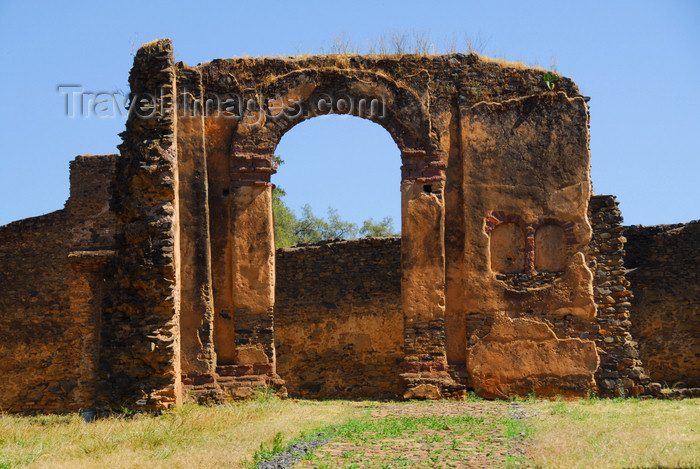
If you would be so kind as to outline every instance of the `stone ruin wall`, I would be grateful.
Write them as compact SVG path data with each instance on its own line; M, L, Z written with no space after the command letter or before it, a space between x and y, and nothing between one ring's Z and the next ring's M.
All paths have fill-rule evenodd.
M276 253L275 340L278 373L284 377L289 394L293 396L321 398L394 397L402 395L399 380L404 345L401 297L400 238L366 238L355 240L321 243L315 245L278 249Z
M400 347L385 355L370 349L367 356L347 342L342 349L332 339L336 330L350 330L367 338L357 342L371 345L378 331L401 334L396 324L380 319L396 316L400 309L400 284L396 283L400 267L400 239L394 238L369 240L354 240L277 250L276 323L275 327L279 371L286 378L291 395L314 397L348 396L347 390L358 384L368 387L359 390L359 396L382 395L372 387L382 382L366 379L379 363L389 370L396 357L400 357ZM593 228L593 236L587 254L589 264L594 272L594 288L598 319L593 324L570 316L555 320L539 317L561 338L593 339L601 360L595 376L599 395L609 397L626 396L652 392L638 351L662 340L661 348L669 355L678 357L678 353L698 345L697 337L688 337L688 332L697 334L698 326L691 321L686 324L684 342L665 340L661 334L632 334L631 308L632 288L626 276L625 249L633 252L640 248L634 242L625 240L618 203L613 196L597 195L590 199L589 215ZM470 347L491 330L495 316L471 314L466 325ZM358 325L356 315L346 315L353 310L358 299L367 309L359 313L361 317L369 312L376 317L367 324ZM676 280L694 285L693 269L680 273ZM451 372L470 387L468 374L458 372L462 367L453 365ZM686 366L682 377L692 385L696 368ZM378 391L392 391L397 395L396 388L388 387ZM686 253L697 253L697 247L690 247ZM692 310L680 315L681 319L692 315ZM287 345L291 335L294 339L294 346ZM369 302L370 297L378 297L381 301ZM658 374L652 374L652 381L659 381ZM454 331L447 329L448 340ZM548 281L539 277L534 283Z
M596 379L600 395L610 397L635 396L649 391L650 379L644 374L643 363L639 361L638 342L631 333L631 299L633 295L629 280L626 276L625 245L626 241L623 235L622 217L615 196L600 195L591 197L589 208L589 216L595 233L589 246L588 258L595 273L594 280L594 294L597 307L597 322L592 325L591 336L596 342L600 359L600 365L596 373Z
M22 251L25 265L10 261L3 270L2 321L4 371L15 378L2 383L3 406L15 411L60 410L94 406L160 409L179 404L186 394L196 398L247 397L256 386L269 386L308 396L337 392L349 396L398 394L407 397L458 397L468 385L487 398L535 392L581 395L597 385L604 395L638 394L646 383L630 333L628 280L624 279L620 219L614 199L590 196L587 105L572 81L562 77L554 93L547 90L537 70L509 68L469 55L440 56L267 58L217 60L194 67L174 63L170 40L146 44L136 55L130 77L132 94L153 93L154 118L129 117L118 157L81 157L72 165L71 198L63 211L0 227L0 256L16 260ZM332 95L383 100L388 105L382 118L355 112L384 126L402 151L402 236L397 260L396 241L364 240L275 252L271 200L272 155L282 135L303 119L327 113L313 104ZM212 97L231 95L259 103L224 115L185 111ZM337 285L355 283L375 266L385 273L384 280L362 281L359 296L348 296ZM272 103L294 103L302 118L274 114ZM305 281L321 269L331 272L327 283ZM512 366L517 355L533 368ZM332 301L312 301L323 290ZM353 258L353 270L337 268ZM377 319L393 327L369 327ZM21 367L26 356L37 368ZM27 332L25 322L42 324ZM311 337L314 330L325 333L322 339Z
M700 388L700 220L685 224L649 226L625 226L624 235L627 239L625 265L631 271L627 274L634 296L631 302L632 320L631 333L639 343L639 352L646 371L652 380L669 387Z
M78 156L70 165L70 197L64 209L41 216L22 220L0 227L0 364L0 410L11 412L57 412L74 411L94 406L98 383L97 371L100 339L101 303L104 260L113 253L114 215L109 209L109 189L117 156Z
M147 53L138 53L128 79L133 94L152 93L154 116L148 119L128 119L115 169L111 190L111 207L116 219L114 254L106 264L102 330L99 402L106 406L116 408L144 406L157 402L152 408L165 408L182 402L181 377L180 299L182 294L180 273L179 184L175 110L175 74L170 50L157 42Z
M115 155L78 157L71 165L71 198L64 210L2 226L3 311L17 310L17 316L3 315L2 330L16 331L2 337L3 371L3 410L55 412L91 407L97 387L99 319L92 314L100 300L101 262L99 250L77 251L61 241L72 239L77 249L83 244L111 248L114 221L110 213L104 211ZM401 354L400 269L400 237L322 243L277 250L276 315L276 343L279 374L285 377L290 395L305 397L399 396L398 378ZM602 395L617 396L632 392L643 373L633 341L638 342L642 360L652 380L670 385L679 381L697 388L697 319L698 292L695 265L698 223L653 227L622 227L618 205L613 196L592 196L590 215L594 231L590 255L596 266L594 286L600 324L576 333L588 338L592 331L602 358L596 380ZM655 296L652 309L636 303L649 294L666 295L671 284L687 293L679 306L666 306L671 298ZM71 275L76 266L86 266L91 275L82 281ZM568 333L571 325L562 321L550 324L561 337ZM468 326L473 333L492 321L485 318ZM640 254L652 251L658 262L650 262ZM38 279L29 290L22 276ZM51 308L41 299L60 298ZM639 269L627 275L633 282L633 287L624 275L626 269ZM94 260L74 263L77 256ZM633 306L629 303L631 289L635 290ZM654 356L664 357L655 367ZM645 285L636 280L644 273ZM679 269L678 256L686 261ZM72 227L74 238L66 237ZM623 264L623 248L628 254ZM75 308L83 302L88 308ZM15 262L21 252L22 263Z
M208 205L211 269L214 315L214 347L217 358L216 377L191 366L183 367L184 384L215 388L223 374L234 381L278 379L273 337L274 267L269 177L274 171L271 160L280 137L301 120L324 113L313 107L316 100L334 97L380 99L387 104L385 116L362 115L382 125L391 135L402 153L402 238L401 306L403 317L403 358L400 376L403 390L421 386L446 395L459 395L464 387L458 374L450 372L448 364L466 362L464 317L471 311L525 315L531 309L545 315L544 304L559 317L571 313L590 323L595 307L581 255L590 237L585 208L590 189L586 102L569 79L561 80L558 92L549 93L536 71L505 68L472 56L457 55L449 57L316 57L296 59L238 59L218 60L192 68L177 64L178 94L185 83L194 96L212 97L232 95L271 99L278 104L292 101L302 118L298 119L263 109L245 115L240 123L206 114L202 130L178 128L178 144L204 141L208 179ZM565 234L566 253L576 258L573 266L557 285L512 294L503 282L482 274L489 271L487 219L518 214L522 230L528 230L528 244L541 226L558 225ZM183 331L183 365L189 356L200 355L197 341L187 348ZM595 363L588 363L588 378L580 386L591 386ZM182 295L182 321L189 317L184 308L190 300ZM192 323L207 322L194 308ZM182 183L192 177L181 169L178 175ZM557 343L555 338L548 336L553 345L566 348L571 342ZM528 267L534 260L534 247L529 250Z
M0 317L0 341L1 371L0 390L3 410L12 411L36 410L57 411L68 410L76 399L78 380L82 377L74 359L82 345L79 331L88 318L74 317L65 313L69 310L68 256L69 252L65 209L39 217L14 222L1 228L0 234L2 241L0 254L2 295L0 307L3 313Z

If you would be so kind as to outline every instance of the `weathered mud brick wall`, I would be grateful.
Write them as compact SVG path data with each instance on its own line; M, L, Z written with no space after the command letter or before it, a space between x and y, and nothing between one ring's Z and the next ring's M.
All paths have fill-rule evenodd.
M653 381L676 387L700 387L700 220L685 224L650 226L626 226L624 232L627 242L626 267L631 270L628 274L634 296L632 300L632 333L639 346L640 355L648 374Z
M210 381L214 373L216 364L213 339L213 311L208 194L208 179L203 129L204 123L204 113L189 113L184 110L193 108L195 101L202 98L201 72L177 66L177 91L178 101L177 132L180 136L177 150L179 215L180 241L180 299L181 369L185 381L201 380Z
M639 360L638 340L631 332L632 323L630 315L634 290L630 291L630 282L626 275L625 246L626 241L623 234L622 217L615 197L608 195L597 195L590 198L589 214L594 233L589 248L588 256L595 274L594 281L594 292L597 309L597 321L592 327L591 336L596 342L600 358L600 365L596 373L599 394L608 397L636 396L642 393L650 382L643 369L643 362Z
M461 314L465 317L461 332L458 327L448 328L448 355L456 359L463 346L467 353L466 362L470 385L483 397L497 397L534 392L541 395L581 395L594 388L594 373L598 365L598 356L594 342L582 334L594 323L596 310L592 289L592 273L585 260L584 252L592 233L587 216L587 204L590 193L587 108L584 98L574 93L546 93L507 101L471 104L460 102L464 162L461 187L464 216L461 272L454 271L462 286ZM480 329L465 329L480 322L486 327ZM467 343L449 340L450 333Z
M103 264L113 242L114 218L109 209L109 187L116 155L104 156L78 156L71 164L71 193L64 209L46 215L22 220L0 227L0 377L0 412L67 412L94 406L96 390Z
M403 316L401 308L400 238L365 238L354 240L322 243L298 247L278 249L276 261L275 340L278 373L285 379L290 396L327 398L394 397L402 393L399 380L403 355Z

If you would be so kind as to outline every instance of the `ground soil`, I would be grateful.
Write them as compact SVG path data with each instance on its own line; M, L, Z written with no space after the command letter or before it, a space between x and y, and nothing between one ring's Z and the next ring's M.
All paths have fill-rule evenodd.
M371 419L380 422L389 419L445 417L447 423L451 417L459 419L469 415L475 418L475 424L448 424L441 428L421 428L398 435L387 437L369 433L356 438L336 437L314 450L312 458L304 457L295 464L294 468L310 468L419 467L423 468L456 467L518 467L526 464L525 432L519 433L517 423L532 416L522 404L505 402L428 402L424 403L394 403L380 404L372 411Z

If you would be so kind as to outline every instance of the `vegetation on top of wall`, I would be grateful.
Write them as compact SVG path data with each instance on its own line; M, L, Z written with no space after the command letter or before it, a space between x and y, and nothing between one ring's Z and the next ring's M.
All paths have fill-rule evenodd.
M523 62L507 60L501 56L497 57L489 57L483 53L489 40L479 35L473 37L465 34L461 39L455 32L439 41L432 37L429 32L421 31L409 31L393 30L389 36L383 34L367 40L365 46L359 46L354 43L346 32L334 36L330 43L320 48L320 52L339 56L366 55L382 57L412 54L420 56L463 53L476 54L482 61L495 63L502 67L510 67L518 69L533 69L544 70L538 64L536 60L531 65ZM555 58L552 57L551 69L556 72ZM299 53L296 55L311 55L308 53Z
M321 52L340 55L353 55L364 54L384 56L409 54L424 55L434 55L438 53L438 49L451 53L464 52L481 54L487 43L480 35L474 38L466 36L461 40L454 34L437 44L427 31L409 31L393 30L389 36L383 34L366 41L365 47L360 47L353 43L347 32L334 35L330 44L321 48Z
M295 58L304 58L316 55L327 55L335 58L339 66L346 67L348 58L352 56L370 56L377 58L397 57L405 55L425 56L463 54L475 54L481 61L494 63L501 67L521 70L530 69L543 71L548 68L539 65L539 60L523 61L505 59L500 52L496 58L484 54L484 50L488 44L488 40L479 35L473 37L468 35L459 37L454 31L450 37L446 35L440 40L436 40L426 31L403 31L395 30L389 35L383 34L366 40L362 46L353 42L346 31L336 35L324 45L314 50L304 50L299 44L294 54L284 54L280 56ZM550 70L556 72L555 59L552 55ZM244 54L235 58L252 59L256 57Z
M543 77L543 80L546 84L549 90L554 90L555 86L555 82L559 80L559 78L556 74L546 73L545 73Z

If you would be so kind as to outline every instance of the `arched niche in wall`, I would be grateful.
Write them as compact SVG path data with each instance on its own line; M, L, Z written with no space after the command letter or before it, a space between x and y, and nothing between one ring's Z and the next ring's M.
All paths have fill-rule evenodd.
M535 269L540 272L559 272L565 269L567 257L567 236L565 230L561 227L555 224L548 224L539 227L535 233Z
M518 224L509 222L500 224L491 231L490 238L490 244L491 266L492 271L499 273L516 273L525 271L525 239L524 234L521 228Z

